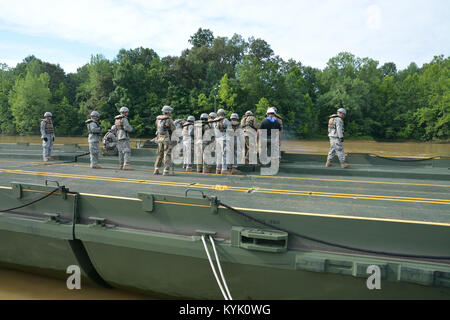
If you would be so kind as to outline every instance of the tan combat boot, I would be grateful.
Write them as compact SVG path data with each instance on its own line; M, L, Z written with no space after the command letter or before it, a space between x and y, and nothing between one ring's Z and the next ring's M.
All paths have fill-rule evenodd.
M348 168L350 167L350 164L343 162L345 163L341 163L341 168L345 168L343 169Z
M153 173L153 175L159 175L160 174L159 169L155 169Z
M211 168L207 167L204 167L203 169L203 173L206 174L212 173L211 172Z
M93 166L90 167L93 169L101 169L101 166L97 165Z
M164 171L163 174L163 176L174 176L172 175L174 174L169 171Z
M329 161L326 162L326 167L331 167L334 165Z
M124 165L122 168L122 170L130 171L134 170L128 165Z
M221 170L217 169L216 170L216 174L221 174Z
M232 174L241 174L242 172L236 168L232 168L231 173Z
M222 170L221 174L223 175L227 175L231 174L231 171L227 170Z

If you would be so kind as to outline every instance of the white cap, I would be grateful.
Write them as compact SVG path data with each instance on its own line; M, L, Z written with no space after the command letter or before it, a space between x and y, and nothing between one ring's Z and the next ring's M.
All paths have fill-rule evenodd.
M266 113L267 114L271 113L275 114L276 112L274 108L273 107L269 107Z

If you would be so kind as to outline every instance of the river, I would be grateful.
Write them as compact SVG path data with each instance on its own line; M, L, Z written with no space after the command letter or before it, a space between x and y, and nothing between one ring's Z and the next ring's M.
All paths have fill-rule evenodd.
M381 142L358 140L350 140L344 142L344 148L346 153L368 153L383 156L406 156L421 157L444 156L450 156L450 142L445 143L431 142ZM282 143L282 150L290 152L309 153L328 153L330 143L326 140L315 141L305 140L284 140ZM31 144L40 144L41 140L39 136L4 136L0 135L0 143L8 143L27 142ZM88 145L86 137L57 137L55 141L55 145L62 144L69 144ZM131 139L131 147L135 148L143 144L148 139L143 138L139 139Z
M0 269L0 300L135 300L152 299L151 297L132 293L114 289L107 289L81 284L81 290L69 290L66 285L66 281L62 279L54 279L14 270L4 269Z
M21 300L36 299L46 299L50 300L57 299L87 299L91 300L104 299L151 299L150 297L113 289L106 289L94 287L83 286L81 290L68 290L65 281L53 279L12 270L0 269L0 299L17 299ZM412 156L417 157L450 156L450 143L422 142L385 142L363 141L344 141L344 148L347 153L369 153L384 156ZM327 140L317 141L286 140L282 142L282 150L290 152L309 153L327 153L329 149L329 143ZM31 144L41 144L40 136L0 136L0 143L8 143L27 142ZM57 137L55 144L75 143L81 145L87 145L87 138L83 137ZM132 147L139 146L148 139L132 139Z

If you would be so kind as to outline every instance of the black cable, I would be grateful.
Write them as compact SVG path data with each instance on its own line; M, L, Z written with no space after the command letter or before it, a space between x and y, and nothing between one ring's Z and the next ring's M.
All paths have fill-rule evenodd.
M295 232L290 231L280 227L275 226L260 220L249 215L232 207L225 204L219 200L218 203L224 207L245 217L256 222L264 225L287 233L304 239L323 244L343 249L355 251L372 254L391 256L397 257L408 258L426 259L437 260L450 260L450 256L433 256L415 255L395 253L379 251L360 248L337 244L299 234ZM204 198L211 200L207 195L203 195Z
M73 161L70 162L78 162L78 158L83 156L91 154L89 153L91 152L88 152L75 156L75 160Z
M43 200L51 195L60 189L59 187L57 188L54 189L54 190L40 198L37 199L31 202L14 208L2 210L0 210L0 212L7 212L16 210L33 204L42 200Z

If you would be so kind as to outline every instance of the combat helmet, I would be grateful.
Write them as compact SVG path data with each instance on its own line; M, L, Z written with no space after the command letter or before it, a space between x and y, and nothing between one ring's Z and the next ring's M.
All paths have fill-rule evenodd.
M244 114L247 116L253 116L253 112L249 110L250 111L248 111Z
M90 115L92 117L100 117L100 116L99 112L95 111L92 111Z
M207 120L208 118L208 114L206 113L202 113L200 117L200 120Z
M345 116L347 112L346 110L347 109L341 108L337 110L337 113L343 113Z
M225 116L226 114L225 110L224 109L220 109L217 111L217 115L220 116Z
M233 113L230 118L232 120L239 120L239 117L237 113Z
M52 117L52 114L49 112L45 112L44 117L44 118L48 117Z
M195 117L191 115L191 117L190 115L187 119L187 121L194 122L195 121Z
M167 105L166 105L162 108L161 112L162 110L162 113L171 113L173 112L173 108Z
M121 113L129 112L129 109L126 107L121 107L119 111Z

